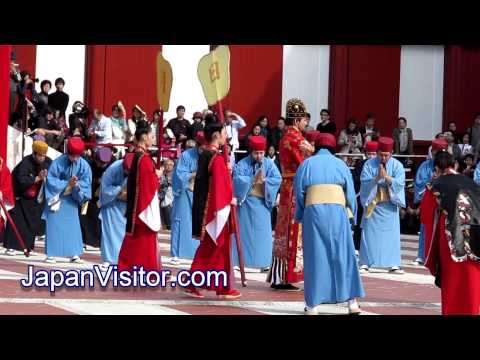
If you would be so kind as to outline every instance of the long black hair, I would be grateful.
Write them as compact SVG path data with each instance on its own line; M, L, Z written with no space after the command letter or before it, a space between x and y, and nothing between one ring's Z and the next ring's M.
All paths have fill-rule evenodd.
M220 121L219 123L218 118L214 113L210 113L205 116L205 120L204 135L207 142L211 142L212 140L213 134L216 132L221 132L224 126Z
M137 142L141 141L143 135L150 133L152 130L151 126L149 125L147 121L143 120L141 120L137 122L136 126L135 137L137 141Z
M434 160L434 166L439 168L442 172L448 168L454 168L456 162L454 156L446 151L440 151L436 153Z

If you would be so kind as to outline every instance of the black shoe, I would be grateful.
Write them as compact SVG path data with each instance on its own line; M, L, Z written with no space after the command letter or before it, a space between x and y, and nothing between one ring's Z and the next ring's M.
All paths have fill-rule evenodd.
M296 292L301 291L301 289L292 285L293 284L282 284L278 285L272 284L271 287L272 289L284 291L289 291Z

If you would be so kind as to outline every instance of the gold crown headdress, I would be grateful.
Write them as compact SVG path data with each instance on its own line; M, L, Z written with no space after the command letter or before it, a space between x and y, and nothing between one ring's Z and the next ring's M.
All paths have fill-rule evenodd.
M307 112L306 107L303 101L297 98L293 98L293 99L288 100L286 107L286 117L289 118L298 118L305 117Z

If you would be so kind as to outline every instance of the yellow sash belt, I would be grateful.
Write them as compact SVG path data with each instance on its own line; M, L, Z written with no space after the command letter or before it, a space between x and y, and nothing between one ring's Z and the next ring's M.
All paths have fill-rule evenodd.
M375 208L379 203L386 202L390 202L390 195L388 189L384 187L377 187L377 193L375 199L368 205L365 217L370 218L373 213Z
M255 184L252 188L252 189L249 195L261 198L263 198L265 197L264 190L264 184Z
M338 204L344 207L346 206L346 203L344 191L342 187L338 185L332 184L318 184L309 186L307 190L307 194L305 204L306 207L311 205L326 204ZM353 214L350 208L347 208L347 211L349 218L353 218Z

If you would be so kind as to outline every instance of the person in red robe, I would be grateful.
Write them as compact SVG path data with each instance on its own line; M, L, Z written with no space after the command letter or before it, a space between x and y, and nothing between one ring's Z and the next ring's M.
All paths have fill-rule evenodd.
M135 134L136 144L135 152L125 157L126 167L131 169L127 182L127 219L126 234L121 247L118 262L118 271L131 271L134 266L143 267L145 271L161 271L161 260L158 250L157 232L161 230L160 211L158 197L159 179L162 174L162 170L156 170L154 162L147 149L152 146L155 135L147 122L140 122L137 126Z
M480 315L480 234L478 222L480 217L480 190L473 180L456 172L456 165L454 157L445 150L436 154L434 163L436 172L432 183L428 184L421 205L421 221L424 226L426 259L425 265L435 278L435 283L441 290L442 315Z
M0 201L2 201L7 211L11 210L15 204L14 192L13 191L11 173L2 157L0 157ZM3 243L4 237L4 231L6 226L7 218L4 212L2 207L0 207L0 243Z
M198 288L216 291L218 297L225 299L232 299L240 297L241 293L234 288L235 282L232 258L231 259L232 237L234 230L234 222L232 218L231 206L236 206L236 200L233 195L232 182L225 158L218 151L227 142L227 133L223 124L219 123L214 115L210 114L206 118L206 126L204 130L204 136L208 143L199 157L194 189L192 212L192 231L193 237L200 240L200 244L196 252L191 266L190 273L198 271L224 271L227 275L225 287L222 281L216 287L215 284L205 285L197 288L192 285L187 288L185 292L188 296L199 298L205 297ZM220 276L220 280L224 277Z
M298 168L305 158L314 152L314 147L303 137L302 133L308 123L306 108L303 102L298 99L292 99L287 102L286 120L287 130L280 142L279 149L279 154L283 180L280 190L280 200L274 238L272 263L266 281L270 283L273 290L299 291L300 289L292 284L303 281L304 274L303 265L303 251L301 225L294 222L295 206L295 201L293 187L294 176Z

